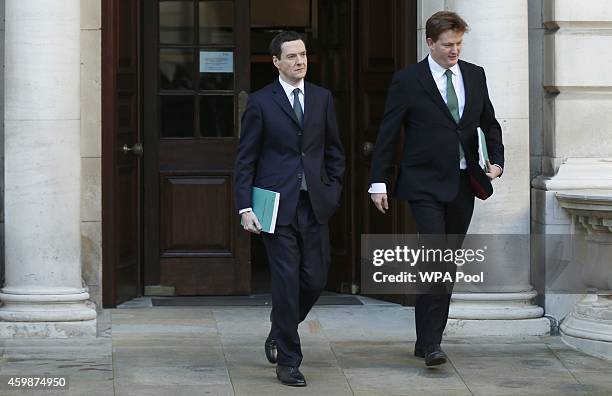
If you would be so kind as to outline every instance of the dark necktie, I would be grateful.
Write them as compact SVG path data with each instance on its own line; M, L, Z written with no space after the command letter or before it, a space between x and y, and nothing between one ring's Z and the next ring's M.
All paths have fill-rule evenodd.
M452 80L452 70L447 69L445 73L447 80L447 88L446 92L447 96L447 104L448 108L456 123L459 123L460 118L459 111L458 99L456 94ZM460 143L459 146L460 160L465 158L463 149Z
M301 89L297 88L293 90L293 108L297 118L299 124L303 126L303 112L301 104L299 100L299 93ZM301 190L307 191L307 185L304 173L302 174L300 189Z
M293 98L294 96L293 105L293 109L296 115L297 119L301 126L302 124L303 126L303 110L301 104L299 100L299 94L300 90L301 89L297 88L293 90Z

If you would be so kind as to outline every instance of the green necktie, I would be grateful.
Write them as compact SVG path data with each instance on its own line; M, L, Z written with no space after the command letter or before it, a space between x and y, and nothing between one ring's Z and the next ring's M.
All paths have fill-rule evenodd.
M447 69L445 73L447 80L447 104L448 108L456 123L459 123L460 118L459 111L458 101L452 80L452 70ZM460 159L464 159L465 155L461 144L459 144Z
M303 126L303 110L301 106L301 104L299 100L299 95L300 89L296 87L293 91L294 98L293 109L295 113L299 123Z

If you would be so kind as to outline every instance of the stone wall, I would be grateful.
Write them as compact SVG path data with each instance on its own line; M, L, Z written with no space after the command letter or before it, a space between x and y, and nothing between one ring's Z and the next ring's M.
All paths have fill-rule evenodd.
M101 0L81 0L81 155L82 166L81 197L81 225L83 278L90 289L91 300L95 302L99 310L102 308L102 266L101 235L101 66Z
M532 182L532 232L542 234L572 234L580 231L572 222L566 210L560 207L557 197L557 192L604 189L612 189L612 111L612 79L607 60L611 55L607 49L612 42L612 3L602 0L579 2L568 0L543 0L541 12L541 32L543 57L541 82L535 80L533 89L542 100L541 123L533 131L539 145L532 147L532 171L538 170L537 176ZM561 320L568 314L578 296L548 293L546 297L545 307L547 312ZM532 26L534 35L539 23L535 17ZM543 250L551 250L551 246L545 246ZM534 262L534 266L545 264Z
M4 249L4 121L0 124L0 286L4 285L4 270L5 266ZM0 0L0 63L2 66L0 69L0 119L4 120L4 40L5 36L4 31L5 0Z
M545 92L543 85L543 79L544 69L543 65L544 51L544 37L545 29L542 16L543 0L529 0L528 5L529 37L529 110L530 120L529 124L530 172L530 180L542 173L542 159L544 154L543 143L543 132L544 126L543 111Z

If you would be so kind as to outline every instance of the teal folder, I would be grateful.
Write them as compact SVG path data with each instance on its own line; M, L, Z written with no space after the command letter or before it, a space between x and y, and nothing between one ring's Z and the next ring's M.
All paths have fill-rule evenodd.
M262 226L262 231L268 233L274 233L276 222L280 198L280 193L256 187L253 187L252 192L252 208L254 213Z
M490 161L489 160L488 150L485 137L482 130L479 126L477 129L479 148L479 163L485 172L489 172Z

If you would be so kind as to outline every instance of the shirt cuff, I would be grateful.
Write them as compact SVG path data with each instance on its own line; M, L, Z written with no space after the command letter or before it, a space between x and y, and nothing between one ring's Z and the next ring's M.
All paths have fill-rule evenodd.
M252 211L252 209L253 208L249 207L247 208L246 208L239 210L239 214L243 214L243 213Z
M372 194L375 193L380 193L385 194L387 193L386 184L384 183L372 183L370 186L369 190L368 188L368 193Z
M503 173L503 169L500 165L496 164L492 164L492 165L497 167L499 168L501 172L499 176L497 177L501 177Z

